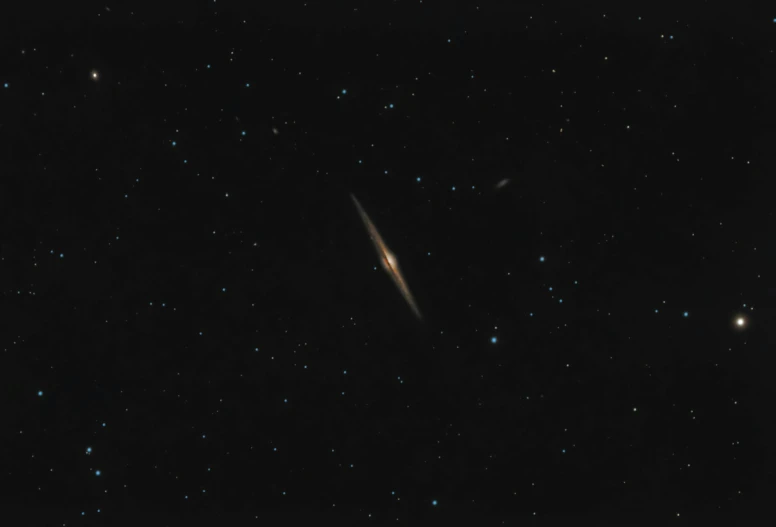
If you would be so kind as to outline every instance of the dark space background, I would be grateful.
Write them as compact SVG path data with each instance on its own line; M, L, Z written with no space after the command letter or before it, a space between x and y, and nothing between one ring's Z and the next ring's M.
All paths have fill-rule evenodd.
M4 316L0 348L0 504L6 525L249 524L325 521L359 525L418 524L546 525L581 521L591 525L769 525L774 484L774 343L776 339L774 96L776 89L776 10L766 2L508 2L376 1L255 3L222 1L31 4L8 7L0 22L0 291ZM396 257L425 318L418 322L381 266L349 194L357 197Z

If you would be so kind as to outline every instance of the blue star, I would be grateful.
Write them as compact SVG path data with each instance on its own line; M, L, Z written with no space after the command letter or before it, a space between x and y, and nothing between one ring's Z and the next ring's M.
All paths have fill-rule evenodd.
M42 397L43 396L43 392L42 391L38 391L38 393L37 393L39 397Z
M433 500L432 502L432 506L437 506L438 503L437 500Z
M100 476L101 475L101 471L100 470L96 470L95 472L96 476Z
M683 314L683 315L686 319L689 315L689 314L686 310Z
M343 89L341 93L344 95L347 94L347 90L345 89Z
M545 261L545 257L544 256L540 256L539 260L540 262L544 262Z
M493 336L495 337L491 337L491 343L495 344L497 341L497 337Z

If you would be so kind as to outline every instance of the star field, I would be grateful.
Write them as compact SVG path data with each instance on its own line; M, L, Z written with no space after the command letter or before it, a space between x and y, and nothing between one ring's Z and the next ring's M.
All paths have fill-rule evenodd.
M669 7L595 3L385 1L331 5L311 0L265 5L211 0L197 3L56 6L47 12L16 5L0 25L0 296L5 314L0 371L6 395L1 429L3 512L12 525L112 525L139 519L157 524L251 524L346 520L366 525L440 524L454 520L483 525L551 525L563 520L601 525L766 524L774 487L773 353L774 331L774 102L776 87L776 14L754 4L748 9L707 2ZM401 268L400 288L387 275L349 195L355 195L384 240L391 269Z

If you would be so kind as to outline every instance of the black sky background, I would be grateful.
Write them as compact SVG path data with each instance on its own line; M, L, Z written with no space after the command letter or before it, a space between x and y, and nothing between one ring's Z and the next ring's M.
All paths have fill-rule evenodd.
M669 7L601 2L594 3L422 2L279 3L261 7L222 1L163 4L16 6L0 24L0 284L5 320L2 342L3 425L0 429L2 504L16 525L118 525L139 518L154 524L335 520L358 524L437 523L464 518L490 525L584 521L628 525L722 521L730 525L765 525L774 488L774 312L773 171L776 12L763 3L688 2ZM381 268L348 194L356 195L396 257L425 317L418 322ZM748 317L745 329L733 327L739 315Z

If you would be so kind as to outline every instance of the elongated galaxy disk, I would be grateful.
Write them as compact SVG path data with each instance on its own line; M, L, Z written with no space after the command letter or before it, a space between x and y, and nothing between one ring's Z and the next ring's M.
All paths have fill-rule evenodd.
M422 316L406 283L400 272L398 261L385 244L376 228L354 195L350 194L377 252L379 258L383 267L391 277L417 318L422 320Z

